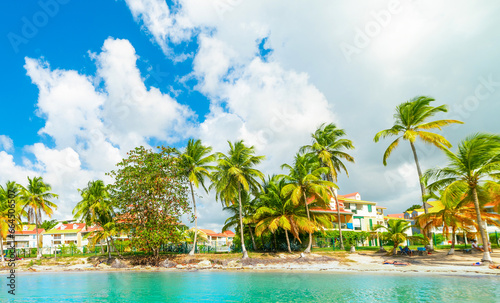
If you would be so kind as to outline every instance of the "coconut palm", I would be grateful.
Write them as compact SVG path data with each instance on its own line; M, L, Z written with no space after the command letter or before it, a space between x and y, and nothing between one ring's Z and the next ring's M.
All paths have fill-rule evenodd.
M447 112L447 106L443 105L436 107L430 105L435 99L425 96L419 96L397 106L394 116L395 123L391 128L380 131L374 136L374 141L377 142L382 138L398 136L389 146L386 150L383 156L383 164L387 166L387 160L393 150L397 148L401 139L409 141L413 154L419 179L422 180L422 174L415 146L416 139L419 138L425 143L434 145L440 149L452 146L442 135L427 131L433 129L441 129L441 127L456 123L463 124L463 122L456 120L442 120L428 121L431 117L440 112ZM424 199L425 193L425 187L424 182L420 181L423 208L425 213L429 213Z
M285 184L284 179L275 176L264 183L263 189L258 198L261 202L261 206L256 211L254 218L257 223L255 230L258 237L267 231L274 234L280 228L284 229L288 250L291 254L291 249L288 231L300 242L300 232L304 231L309 232L315 232L315 223L307 219L306 215L305 208L293 204L290 199L283 196L281 192Z
M233 143L228 141L230 148L227 155L220 153L217 154L217 165L213 174L213 182L210 188L216 189L216 199L222 201L227 206L235 203L236 199L239 204L239 221L243 259L249 258L245 247L244 240L243 227L242 192L248 193L251 191L255 192L262 187L256 179L263 179L263 174L258 170L253 167L261 162L265 156L255 156L254 146L248 147L241 141Z
M102 228L104 230L96 230L87 234L87 237L97 235L97 239L101 240L106 239L108 248L108 254L110 257L110 240L114 247L114 241L112 237L120 233L114 221L115 213L112 204L112 200L107 187L102 180L89 181L86 188L79 190L82 200L78 202L73 211L75 218L86 223L86 229L90 226L96 225Z
M27 214L28 221L35 224L37 245L37 259L41 258L41 254L38 230L39 225L42 218L42 213L50 217L55 209L57 209L57 205L49 200L59 196L51 192L51 186L43 181L43 177L36 177L32 178L28 177L28 186L22 189L22 193L23 209Z
M3 266L5 266L4 251L3 244L3 240L7 237L9 229L9 225L13 222L15 227L16 226L21 223L21 217L26 216L26 213L23 211L22 206L19 202L20 194L20 188L22 187L13 181L8 181L5 186L6 187L0 185L0 243L1 261ZM11 202L14 201L15 205L12 213L10 201Z
M404 242L408 239L421 240L420 238L406 235L406 231L410 230L411 226L409 221L401 220L388 220L388 226L381 225L377 225L373 228L376 232L377 230L385 232L383 238L392 240L394 244L392 254L395 255L399 244Z
M427 214L423 214L415 218L416 223L425 230L441 227L443 228L443 235L447 237L451 228L452 244L448 255L453 254L455 246L455 237L456 233L459 228L463 230L467 229L468 226L477 226L473 219L474 215L474 208L466 205L470 202L464 199L460 200L455 198L451 199L450 198L446 199L443 196L440 200L442 207L442 209L436 212L430 212Z
M257 247L255 240L253 229L255 228L256 220L254 219L254 215L256 211L259 206L259 201L256 199L251 199L248 193L242 191L242 201L243 233L248 230L252 243L253 250L256 251ZM238 229L239 223L239 205L233 204L223 208L223 210L233 214L225 220L225 224L222 229L222 233L233 228Z
M193 243L197 243L197 234L198 230L197 221L197 214L195 197L193 187L193 183L196 188L201 184L206 193L208 191L204 184L204 178L210 178L210 170L214 170L214 167L208 164L215 161L215 155L211 154L213 148L202 145L201 140L196 140L190 139L183 153L176 151L174 152L179 156L181 166L184 170L186 175L188 178L192 196L193 206L193 214L195 223ZM195 244L188 255L195 255Z
M478 192L480 186L486 185L492 188L497 188L499 184L491 180L500 179L500 135L496 135L483 133L477 133L467 137L459 144L457 153L454 153L447 149L443 149L449 161L448 166L429 170L425 173L425 177L435 181L427 187L433 189L446 188L444 194L453 197L458 197L462 195L465 188L468 196L473 200L476 216L476 220L481 236L484 247L488 247L489 240L482 219L480 202ZM485 248L483 258L483 262L492 262L489 250Z
M182 235L183 235L184 240L189 243L195 243L194 241L196 240L196 243L200 243L206 242L208 241L208 237L204 232L199 230L195 230L194 228L190 228L192 229L185 230Z
M85 222L87 226L98 224L102 226L107 223L113 220L114 214L115 214L112 206L111 197L107 187L102 180L97 180L93 181L89 181L86 188L82 190L78 190L82 198L77 204L73 210L73 214L76 219Z
M288 175L279 175L284 178L288 184L282 188L282 195L287 198L289 197L292 203L297 206L302 203L305 207L308 220L311 220L311 217L308 205L309 201L308 200L309 198L323 208L329 208L329 198L330 188L338 188L335 184L329 181L326 181L321 178L321 175L329 173L329 167L322 167L311 155L307 154L304 155L296 154L293 166L286 164L282 164L282 169L285 168L289 171ZM312 232L309 232L309 242L307 247L304 252L309 253L311 252L312 240Z
M108 258L111 258L111 244L114 248L116 252L117 250L114 243L113 237L119 235L120 231L115 222L111 221L102 226L102 228L94 230L88 233L84 236L84 240L89 238L89 249L92 249L96 244L100 243L105 239L107 243Z
M327 179L332 182L337 182L338 174L343 170L348 177L348 172L342 160L354 163L354 158L345 152L345 150L354 149L352 141L344 138L345 134L345 130L337 128L335 124L331 123L327 125L323 124L311 135L313 140L312 144L301 147L301 152L308 152L315 155L322 165L329 168L329 174L327 174ZM336 204L338 225L340 242L340 247L343 251L344 247L342 237L341 223L339 203L335 190L332 190L333 196Z

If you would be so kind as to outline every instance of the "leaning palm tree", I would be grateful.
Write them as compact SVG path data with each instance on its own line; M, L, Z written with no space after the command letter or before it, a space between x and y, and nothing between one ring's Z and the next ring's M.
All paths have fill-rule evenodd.
M183 153L176 151L175 152L178 156L180 160L180 164L188 178L192 196L193 206L193 214L195 223L193 245L189 255L194 255L197 241L198 226L197 225L197 214L195 197L193 187L193 183L196 188L198 188L200 183L205 191L208 192L204 184L204 178L210 178L210 170L214 170L214 167L209 165L210 163L215 161L215 155L211 154L212 148L207 146L202 145L201 140L196 140L190 139Z
M21 223L21 217L27 216L25 215L27 214L23 211L22 206L19 202L20 194L20 188L22 187L13 181L8 181L5 187L0 185L0 245L1 261L3 266L5 266L4 251L3 245L3 241L7 236L9 232L9 224L13 220L15 226ZM12 213L11 202L15 202L14 208Z
M345 137L345 130L337 128L335 124L331 123L327 125L323 124L311 135L313 140L312 144L304 146L300 149L301 152L305 151L315 155L322 166L325 166L329 168L329 174L327 174L327 180L333 182L337 182L338 174L343 170L348 177L348 172L342 160L354 163L354 158L344 151L354 148L352 141L341 137ZM335 190L332 190L333 196L336 204L338 225L340 243L340 247L343 251L344 247L342 237L341 223L339 203Z
M409 221L403 220L389 220L387 226L381 225L377 225L373 228L375 231L379 230L384 232L384 237L393 241L393 249L392 254L395 255L399 244L405 242L407 239L422 240L419 238L407 235L406 232L410 230L411 226Z
M253 167L260 163L266 157L262 156L255 156L254 146L248 147L241 141L233 143L228 141L230 148L227 155L220 153L217 154L217 165L213 174L213 182L210 188L216 189L216 199L222 201L227 206L234 204L237 199L239 206L239 219L240 231L243 259L249 258L245 247L243 229L242 202L242 192L248 193L262 188L257 179L263 180L263 174L258 170Z
M256 222L253 216L255 213L257 208L256 199L250 200L249 194L243 191L242 194L242 207L243 229L243 234L248 229L252 242L253 250L256 252L257 248L253 231ZM239 205L235 204L231 204L231 205L223 207L223 210L228 212L232 215L227 218L221 232L223 232L236 228L236 233L239 228Z
M312 156L308 154L303 155L297 154L294 161L294 165L283 164L281 168L285 168L289 171L288 175L279 175L284 178L288 184L282 188L282 195L290 198L293 204L297 206L302 203L305 207L308 220L311 220L311 217L308 204L313 200L323 208L329 208L329 198L330 188L338 188L333 182L322 180L321 175L329 173L329 167L321 167L319 163ZM310 253L312 244L312 232L309 232L309 242L307 248L303 251L306 253Z
M40 243L39 241L38 228L42 218L42 213L50 217L53 213L54 209L57 209L57 205L49 200L59 196L51 192L51 186L43 181L43 177L36 177L32 178L28 177L28 186L22 189L23 210L27 212L28 221L35 224L37 243L37 260L41 257Z
M96 244L100 243L105 239L107 243L107 250L109 260L111 257L111 246L113 246L116 252L117 250L114 243L113 238L121 233L116 224L112 221L110 221L102 226L101 228L92 231L88 233L84 236L84 240L89 238L89 249L94 248Z
M500 179L500 135L496 135L483 133L477 133L467 137L460 143L456 154L447 149L443 149L449 161L448 167L442 168L438 168L429 170L425 173L425 177L434 180L428 187L432 189L446 188L445 193L451 196L459 196L463 194L465 187L467 191L467 195L471 197L474 205L477 223L484 247L488 247L489 240L483 224L481 213L481 209L478 192L478 187L482 185L487 185L491 188L499 187L498 183L491 180ZM484 249L483 262L493 262L488 249Z
M386 150L383 156L383 164L387 166L387 159L395 148L397 148L401 139L409 141L413 154L420 183L424 211L427 215L428 211L424 198L425 194L425 186L421 180L422 174L415 146L416 139L419 138L425 143L434 145L440 149L447 147L451 147L451 144L441 135L426 130L440 128L455 123L463 124L463 122L456 120L442 120L428 121L431 117L440 112L447 112L447 106L443 105L436 107L430 105L435 99L425 96L419 96L397 106L396 111L394 115L395 123L390 129L383 130L375 134L374 141L377 142L382 138L398 136L389 146Z

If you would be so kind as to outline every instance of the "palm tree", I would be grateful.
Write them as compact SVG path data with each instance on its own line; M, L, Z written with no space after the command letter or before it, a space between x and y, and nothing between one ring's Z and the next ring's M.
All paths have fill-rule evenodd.
M208 192L204 184L204 178L210 178L210 173L209 171L214 169L214 167L207 164L215 161L215 155L211 154L212 149L211 147L203 146L201 140L196 140L190 139L184 152L182 153L175 151L180 160L181 166L185 171L185 173L188 178L192 196L193 206L193 214L195 223L194 234L194 244L189 254L190 255L194 255L197 241L196 241L198 229L197 222L197 216L196 203L194 194L193 185L198 188L200 183L207 194Z
M117 252L113 239L113 237L120 234L120 231L115 222L111 221L102 226L102 228L94 230L88 233L84 236L84 240L90 238L89 243L89 249L92 249L96 244L102 242L100 241L106 240L107 244L107 250L109 260L111 257L111 244Z
M107 187L102 180L97 180L93 181L89 181L86 188L82 190L78 190L82 198L77 204L73 210L73 214L76 219L84 222L88 226L96 224L102 224L101 226L111 221L114 216L114 212L111 201L111 197Z
M425 173L425 177L436 181L428 186L432 189L446 188L445 193L451 196L460 196L464 191L464 187L467 191L467 195L473 200L476 216L476 220L481 236L484 247L488 247L489 240L482 220L480 203L478 193L478 188L484 184L494 188L498 185L490 179L500 179L500 136L483 133L477 133L467 137L460 143L456 154L447 149L443 149L449 161L448 167L442 168L438 168L429 170ZM492 262L489 250L485 248L483 258L483 262Z
M4 251L3 245L3 241L7 236L9 228L9 220L11 224L13 218L15 225L21 224L21 217L26 216L26 213L23 211L22 206L19 202L20 194L20 188L22 187L13 181L8 181L5 187L0 185L0 243L1 261L3 266L5 266ZM12 215L12 211L8 212L11 208L9 203L9 202L15 201L14 212Z
M345 152L344 150L354 149L352 141L341 137L345 136L345 130L337 128L335 124L331 123L327 125L323 124L311 135L314 143L302 147L301 152L305 151L316 155L322 166L325 166L329 168L329 174L327 174L327 180L333 182L337 182L338 175L343 169L348 177L348 172L341 159L354 163L354 158ZM342 237L340 211L338 199L335 190L332 190L333 195L336 204L338 225L340 242L340 247L343 251L344 247Z
M258 206L256 199L250 200L249 194L245 192L242 192L242 206L243 228L243 233L245 233L245 226L247 227L252 241L253 250L256 252L257 248L254 235L252 229L256 222L253 216L254 216ZM222 229L222 233L233 228L238 229L239 225L239 206L235 204L228 205L230 206L223 207L223 210L231 213L232 215L226 219L225 224Z
M195 243L194 240L197 243L207 242L208 241L208 237L203 231L195 230L194 227L183 232L183 237L185 241L191 243Z
M395 124L389 129L383 130L375 134L374 141L377 142L382 138L393 136L398 136L398 138L392 142L386 150L383 156L383 164L387 166L387 159L395 148L397 148L401 139L409 141L413 154L420 183L423 207L426 214L429 213L424 199L425 193L425 186L422 180L422 175L416 149L414 144L417 138L420 138L424 143L431 144L441 149L452 146L442 135L427 131L431 129L441 129L441 127L456 123L463 124L463 122L456 120L439 120L427 122L427 120L439 112L447 112L447 106L443 105L436 107L428 105L436 99L425 96L419 96L397 106L394 116Z
M288 250L291 254L291 247L288 232L290 231L295 238L300 242L300 232L304 231L309 232L315 232L315 223L307 219L306 215L305 208L299 206L295 206L290 199L285 198L281 193L282 189L286 184L283 178L274 176L264 183L263 190L258 198L261 202L261 205L255 213L254 218L257 223L255 231L257 236L262 235L266 230L274 234L278 228L282 228L285 232Z
M89 226L96 225L100 226L103 230L97 230L87 234L87 238L90 235L96 235L97 239L101 240L106 239L108 248L108 254L110 258L110 238L113 245L114 245L112 236L114 236L119 233L114 222L115 213L112 204L112 200L107 187L102 180L89 181L87 187L82 190L79 190L82 200L78 202L72 212L77 220L81 220L86 223L86 229Z
M477 226L473 219L474 212L474 208L468 207L467 205L469 201L465 199L447 198L443 197L439 200L443 208L436 212L430 212L427 214L423 214L415 218L416 223L425 230L429 230L432 228L443 227L443 236L447 237L449 233L449 229L451 229L452 239L452 243L451 248L447 255L454 254L455 242L455 236L456 232L459 228L464 229L471 225Z
M228 155L221 153L217 153L217 166L213 175L213 182L210 188L215 189L217 194L215 199L220 200L228 206L232 204L237 198L239 205L239 217L240 231L243 259L249 258L245 247L243 229L242 202L242 191L247 193L262 188L256 178L263 179L263 174L258 170L253 167L261 162L266 157L262 156L255 156L254 146L248 147L241 141L235 142L234 144L228 141L230 147Z
M383 231L385 230L383 238L392 240L394 244L392 254L395 255L399 244L404 242L408 239L421 240L420 238L409 236L405 233L411 228L410 222L403 220L389 220L387 227L383 225L378 225L374 226L374 230L379 230Z
M32 178L28 177L28 186L22 189L22 199L24 204L23 209L27 212L28 222L35 223L37 243L37 260L41 257L38 229L42 217L42 213L50 217L55 209L57 209L57 205L49 200L59 196L51 192L51 186L43 181L43 177L36 177Z
M324 208L329 207L329 196L330 188L336 188L335 184L329 181L322 180L321 175L329 172L329 167L321 167L317 161L310 155L306 154L305 155L297 154L295 157L294 165L283 164L282 167L288 169L289 173L288 175L279 175L284 178L288 184L282 188L282 195L285 197L289 197L294 205L298 205L302 202L305 207L308 220L312 221L308 205L309 203L308 198L310 198ZM307 247L304 252L307 253L311 253L312 239L312 232L309 232L309 242Z

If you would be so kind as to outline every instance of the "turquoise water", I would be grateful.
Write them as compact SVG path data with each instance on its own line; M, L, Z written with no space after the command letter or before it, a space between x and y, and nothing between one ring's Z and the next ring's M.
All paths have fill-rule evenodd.
M468 277L413 275L351 274L329 273L303 273L207 272L196 272L97 272L75 273L23 274L17 275L15 302L201 302L369 302L500 302L499 286L500 278L494 277ZM0 301L4 302L13 296L7 294L6 286L2 283Z

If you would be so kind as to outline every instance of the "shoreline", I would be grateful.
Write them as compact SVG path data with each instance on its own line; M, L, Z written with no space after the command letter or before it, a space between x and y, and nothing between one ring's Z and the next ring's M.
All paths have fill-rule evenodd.
M171 259L165 259L159 267L144 265L131 266L132 259L108 259L103 257L95 258L75 258L62 264L60 260L54 264L27 266L27 259L16 268L16 274L22 275L29 274L62 273L105 272L221 272L291 273L296 274L302 273L351 274L386 274L407 276L414 275L423 275L477 277L500 277L500 269L490 269L486 263L478 266L471 265L477 261L478 256L462 255L447 255L443 252L436 252L432 256L414 257L390 256L382 254L359 252L350 254L310 254L302 258L297 254L264 254L259 257L243 260L236 258L211 258L203 255L187 256L171 256ZM381 264L385 260L408 262L408 266ZM494 253L493 260L496 264L500 263L500 253ZM0 274L7 274L9 269L2 269ZM50 263L50 260L43 260ZM105 259L109 264L104 263Z

